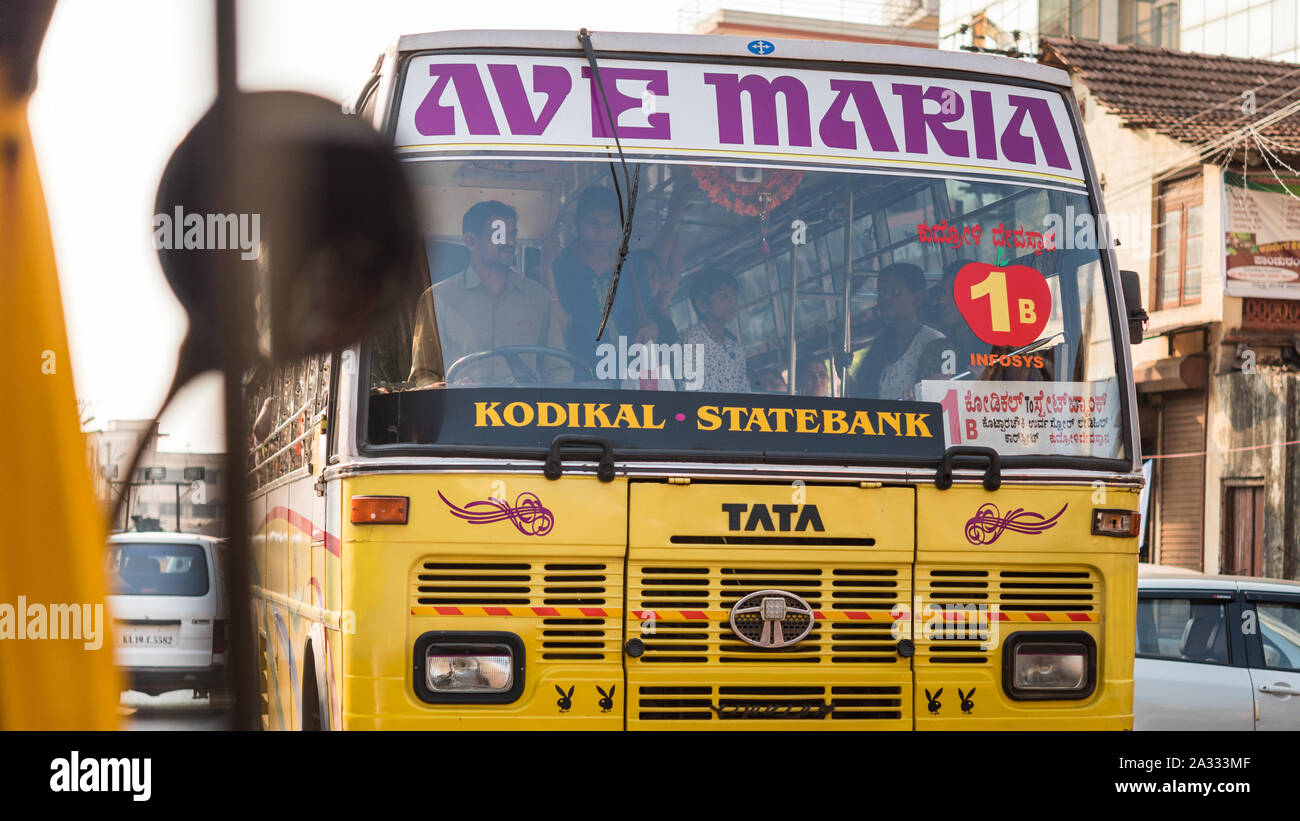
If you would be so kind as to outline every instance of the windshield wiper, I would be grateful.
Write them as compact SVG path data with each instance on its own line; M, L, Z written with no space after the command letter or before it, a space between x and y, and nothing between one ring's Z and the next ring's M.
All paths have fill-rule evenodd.
M629 172L600 74L588 29L581 28L578 37L592 71L593 81L599 91L611 133L614 138L628 194L627 202L625 207L617 173L611 161L610 170L619 207L620 219L622 223L622 234L618 253L612 273L608 294L605 300L596 338L599 342L607 323L614 303L622 267L628 252L634 211L639 184L640 164L636 165L633 172Z

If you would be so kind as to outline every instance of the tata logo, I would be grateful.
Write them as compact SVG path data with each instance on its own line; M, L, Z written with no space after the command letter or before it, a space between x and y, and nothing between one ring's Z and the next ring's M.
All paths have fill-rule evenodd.
M748 49L751 53L762 56L770 54L775 50L774 44L769 41L758 39L748 43Z
M728 529L732 531L742 530L742 516L744 516L743 530L748 531L762 530L767 531L804 531L810 528L821 533L825 529L816 505L775 504L770 506L762 504L749 505L744 503L723 503L722 510L728 514Z
M729 623L735 635L747 644L766 649L777 649L791 646L801 641L809 635L815 621L813 608L805 600L789 591L770 589L755 592L742 597L731 609Z

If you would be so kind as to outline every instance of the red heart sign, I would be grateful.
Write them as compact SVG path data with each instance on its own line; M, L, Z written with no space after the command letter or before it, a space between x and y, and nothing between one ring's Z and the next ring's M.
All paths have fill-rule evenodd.
M970 263L961 268L954 281L953 301L971 329L979 339L992 345L1020 347L1035 341L1041 334L1049 318L1052 304L1050 290L1045 277L1033 268L1021 265L999 266L986 263Z

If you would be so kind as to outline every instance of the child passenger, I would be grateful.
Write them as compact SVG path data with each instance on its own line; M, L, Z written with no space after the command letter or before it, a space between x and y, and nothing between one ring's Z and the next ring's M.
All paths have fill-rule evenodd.
M727 327L738 315L738 284L734 276L719 268L706 268L696 272L691 281L690 302L700 321L682 333L681 340L684 345L702 345L703 351L701 371L703 379L698 390L714 392L748 393L750 389L746 356L741 342Z

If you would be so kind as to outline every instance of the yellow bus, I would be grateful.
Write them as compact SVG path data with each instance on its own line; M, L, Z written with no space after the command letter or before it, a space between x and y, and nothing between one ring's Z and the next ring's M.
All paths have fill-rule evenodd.
M390 138L413 183L428 263L409 283L407 310L356 347L248 375L253 563L264 722L275 729L1130 729L1140 475L1127 306L1067 74L1010 58L898 47L703 36L483 31L403 35L382 57L352 108Z

